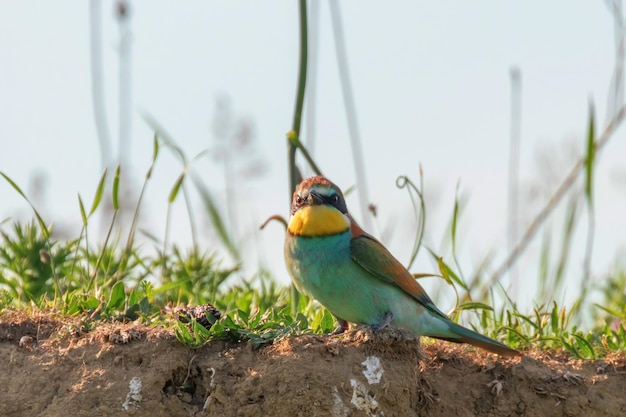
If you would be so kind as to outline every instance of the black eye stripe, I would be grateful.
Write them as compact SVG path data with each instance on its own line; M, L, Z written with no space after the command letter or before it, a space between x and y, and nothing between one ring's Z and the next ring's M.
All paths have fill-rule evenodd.
M339 201L338 195L334 194L329 196L324 196L323 198L326 203L334 205Z
M341 212L345 214L347 214L347 210L346 205L342 198L337 194L333 194L328 196L324 197L324 200L327 204L331 205L337 209Z
M332 190L320 189L322 190L314 189L310 189L309 193L314 200L318 203L322 203L334 207L342 213L347 214L348 212L345 202L341 194ZM300 207L300 205L305 203L304 198L302 203L298 203L296 199L294 202L294 208ZM296 198L300 196L298 195Z

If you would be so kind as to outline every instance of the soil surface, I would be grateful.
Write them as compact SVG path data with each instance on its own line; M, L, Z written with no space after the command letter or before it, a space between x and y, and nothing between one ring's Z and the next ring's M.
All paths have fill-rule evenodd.
M287 339L254 351L249 345L216 341L194 350L182 346L170 330L130 324L104 324L85 334L72 319L48 315L5 312L0 317L0 385L3 389L0 411L1 416L228 416L498 416L626 416L626 357L624 353L599 361L569 360L566 355L552 352L527 352L521 358L505 359L467 346L428 341L423 348L414 337L393 329L376 332L352 331L340 336L305 336Z

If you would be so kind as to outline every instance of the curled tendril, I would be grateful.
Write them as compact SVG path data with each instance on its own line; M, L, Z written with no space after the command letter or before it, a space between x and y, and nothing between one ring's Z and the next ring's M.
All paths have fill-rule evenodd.
M420 176L420 183L418 188L407 176L398 176L394 184L400 189L406 188L409 194L416 215L417 225L416 236L407 269L410 269L416 258L423 240L425 225L425 205L423 195L423 173L421 163L419 168ZM413 193L417 194L416 198Z
M400 176L396 178L395 184L397 188L401 189L406 187L408 182L410 182L410 179L406 176Z
M283 224L283 225L287 230L288 224L286 220L283 216L279 215L272 215L260 226L260 230L263 230L272 220L277 221Z

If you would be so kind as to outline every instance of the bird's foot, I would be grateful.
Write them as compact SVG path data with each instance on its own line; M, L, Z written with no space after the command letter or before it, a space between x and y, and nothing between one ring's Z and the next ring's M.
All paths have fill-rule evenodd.
M390 325L391 322L393 318L393 314L391 311L387 311L383 317L379 322L374 324L370 326L372 331L378 331Z
M331 334L332 336L339 335L345 332L349 329L349 323L346 321L342 319L337 318L337 327Z

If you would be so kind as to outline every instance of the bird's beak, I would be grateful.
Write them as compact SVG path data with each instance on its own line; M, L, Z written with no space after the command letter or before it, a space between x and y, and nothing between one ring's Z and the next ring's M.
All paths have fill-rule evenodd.
M314 190L309 190L309 194L312 200L310 204L313 205L320 205L325 204L325 201L323 195Z

